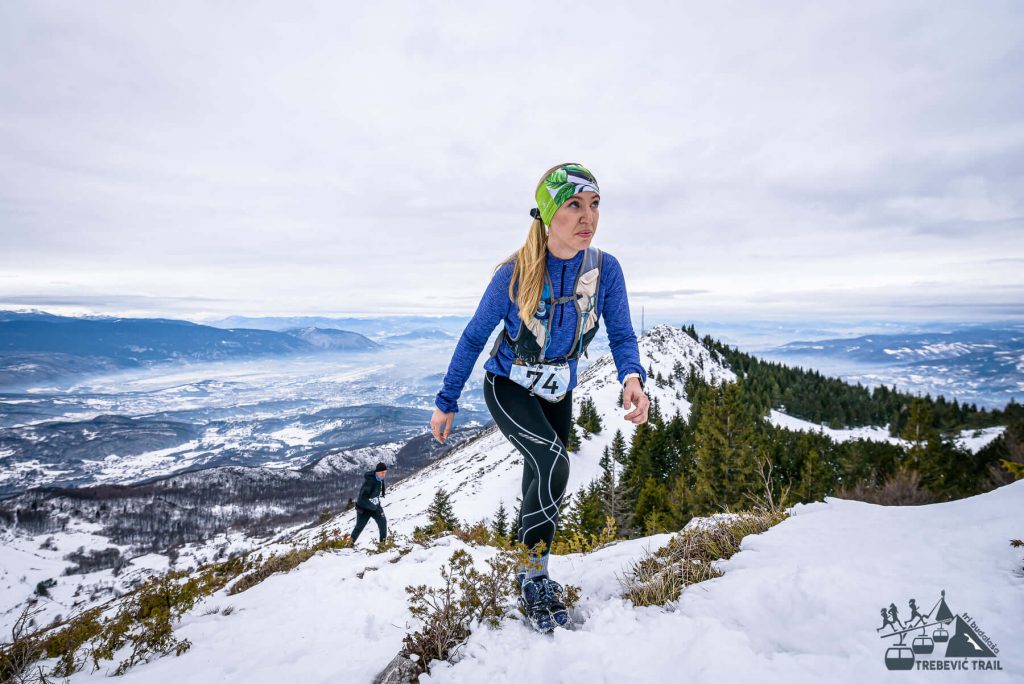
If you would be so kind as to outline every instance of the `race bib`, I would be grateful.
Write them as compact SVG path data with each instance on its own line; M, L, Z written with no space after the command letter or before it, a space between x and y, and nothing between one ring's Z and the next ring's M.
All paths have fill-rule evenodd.
M517 360L511 366L509 378L538 396L552 402L558 401L566 394L570 379L570 370L568 364L527 364Z

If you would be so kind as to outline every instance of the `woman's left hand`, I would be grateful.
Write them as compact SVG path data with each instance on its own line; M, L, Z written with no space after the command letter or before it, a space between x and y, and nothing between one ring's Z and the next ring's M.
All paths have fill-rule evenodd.
M640 381L636 378L629 378L623 391L623 408L627 410L635 406L635 409L623 417L638 425L647 422L648 418L648 411L650 404L648 397L643 392Z

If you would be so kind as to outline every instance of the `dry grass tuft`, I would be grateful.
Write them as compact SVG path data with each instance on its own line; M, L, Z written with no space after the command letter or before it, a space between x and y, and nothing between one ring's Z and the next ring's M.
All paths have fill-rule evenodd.
M761 510L741 513L737 518L709 526L685 530L674 536L665 546L635 562L620 580L624 592L623 596L637 606L663 605L678 599L686 586L721 576L722 572L714 567L713 562L729 558L739 550L743 538L751 534L759 534L785 519L787 513L780 511Z

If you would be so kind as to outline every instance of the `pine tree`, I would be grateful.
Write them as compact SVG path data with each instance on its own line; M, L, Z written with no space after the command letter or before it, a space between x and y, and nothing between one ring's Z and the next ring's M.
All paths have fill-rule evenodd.
M746 506L746 493L757 493L758 478L755 455L757 447L757 425L754 413L746 402L739 383L725 383L721 386L713 386L709 396L702 402L695 437L695 471L694 503L700 513L712 513L727 508L734 510Z
M451 505L450 496L442 487L436 493L431 503L426 512L431 525L436 525L439 529L454 530L459 526L459 520L455 515Z
M581 402L579 413L575 421L575 424L581 427L585 434L589 434L590 416L589 407L590 409L589 397L584 397Z
M599 413L595 404L592 399L593 398L587 397L590 406L591 418L591 427L590 432L594 434L600 434L603 427Z
M560 507L554 541L566 539L580 532L580 520L579 511L574 502L574 496L570 494L563 498Z
M642 522L644 533L648 535L666 531L670 516L668 490L665 484L658 482L653 478L647 478L640 492L633 512L634 520Z
M935 465L941 450L938 443L939 437L937 431L933 429L933 416L929 404L919 397L915 397L911 401L907 417L899 435L910 443L906 448L905 467L918 472L922 477L922 484L931 490L936 480L942 476L936 472ZM924 471L929 471L927 477Z
M643 531L643 521L635 516L635 506L645 482L652 472L651 461L651 445L655 438L655 425L650 421L638 425L634 431L628 452L624 459L622 472L618 485L618 498L621 503L622 511L620 518L616 519L617 527L626 536L632 536Z
M954 439L944 435L934 427L935 417L927 396L923 399L919 397L912 399L906 422L900 435L909 442L906 452L906 467L917 471L921 478L921 485L940 500L947 500L976 493L976 483L980 473L973 472L974 456L956 444Z
M580 437L576 430L576 426L574 423L570 429L568 442L566 445L566 450L571 453L575 453L579 451L581 444Z
M602 428L601 420L594 402L591 397L585 397L581 403L580 412L576 422L587 434L599 434Z
M692 485L691 478L687 472L680 472L670 484L668 498L669 515L675 529L679 529L693 516L692 509Z
M646 423L638 425L634 431L629 450L624 460L620 482L627 493L626 504L631 508L635 501L640 489L650 472L649 443L652 438L652 427L649 421Z
M660 399L656 395L651 401L648 411L648 421L654 423L658 428L663 427L664 421L660 406Z
M514 542L518 541L521 526L522 510L522 498L517 496L515 513L511 522L509 533L509 537L510 541Z
M604 516L610 516L614 519L619 519L621 515L616 468L616 463L608 446L605 445L599 464L602 469L600 484L601 511ZM621 438L621 430L617 433Z
M677 359L674 363L672 372L672 376L674 379L682 381L685 376L685 370L683 366L681 361Z
M817 501L821 500L832 491L834 480L832 473L828 465L822 457L818 449L812 448L807 452L801 467L799 486L796 493L803 502Z
M579 528L582 534L598 536L605 527L606 517L603 508L601 480L594 480L578 495L575 505Z
M625 465L626 451L626 444L624 436L621 429L617 429L611 444L611 456L613 460L621 465Z
M509 523L507 511L502 500L500 502L491 525L491 532L497 537L508 537L509 533Z
M924 448L923 447L933 432L933 419L931 411L927 403L919 397L912 399L908 418L900 433L902 438L912 443L911 450Z

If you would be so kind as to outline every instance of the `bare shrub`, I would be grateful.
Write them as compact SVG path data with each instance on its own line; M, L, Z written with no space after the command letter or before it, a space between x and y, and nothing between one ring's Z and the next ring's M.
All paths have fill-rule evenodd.
M284 553L278 554L272 554L265 560L259 555L255 561L256 567L237 580L226 592L230 595L235 595L256 586L275 573L288 572L309 559L319 551L331 549L352 548L352 541L349 534L342 535L339 529L335 528L329 533L325 530L321 531L314 544L291 549Z
M892 475L879 487L863 481L857 483L851 487L844 486L834 494L838 498L861 501L881 505L903 506L908 505L921 505L935 502L936 498L929 490L922 485L919 473L915 470L905 469L899 469Z
M774 493L776 486L774 479L774 466L768 453L763 451L757 458L758 475L764 489L758 496L747 492L746 497L752 502L755 510L763 510L775 515L783 515L786 507L786 502L790 493L790 484L781 487L777 501Z
M32 664L41 657L43 651L41 641L29 630L42 608L34 604L27 604L16 620L11 631L12 639L10 643L0 643L0 681L24 684L48 681L41 667L32 670Z
M612 516L605 516L605 526L598 535L586 534L578 529L553 541L551 551L552 555L565 555L577 553L589 553L617 541L617 530L615 521Z
M459 525L452 530L453 534L465 543L473 545L492 545L496 546L500 545L501 540L497 538L487 523L482 520L472 525Z
M508 613L510 599L518 593L518 585L514 576L518 568L531 565L539 566L531 562L529 551L525 545L519 544L514 547L500 551L487 562L487 569L483 571L477 569L470 554L462 548L453 553L447 564L441 568L442 585L436 588L423 585L405 587L409 597L409 612L423 622L420 629L407 635L403 640L402 656L413 657L421 672L426 672L431 660L451 660L457 655L457 650L469 637L474 626L482 623L495 628ZM578 599L578 589L571 597Z
M33 621L20 619L15 627L13 643L0 645L0 681L31 682L49 682L48 676L69 677L90 661L96 669L124 647L130 647L129 656L116 667L115 674L122 674L135 664L155 655L181 654L191 646L190 642L174 637L173 625L203 597L211 594L250 567L246 557L240 556L223 562L204 566L195 575L174 571L148 578L129 592L102 605L92 607L65 620L56 620L45 628L28 633ZM49 673L37 665L35 671L28 669L34 662L46 658L58 661Z
M397 548L397 537L393 534L386 537L382 540L378 540L374 548L370 550L370 554L378 554L387 552Z
M727 559L738 551L745 535L762 533L788 516L785 512L763 510L740 513L736 518L722 521L714 525L697 527L685 530L671 538L665 546L635 562L620 580L624 592L623 596L637 606L662 605L677 600L686 586L717 577L722 574L713 564L714 560Z
M127 566L129 561L121 555L120 549L113 547L101 550L93 549L86 553L82 546L79 549L64 556L65 560L73 561L75 565L68 567L64 570L64 575L81 574L86 574L105 569L112 569L116 577L122 569Z

